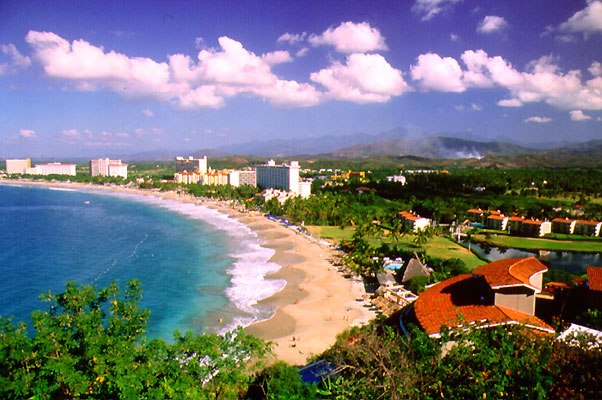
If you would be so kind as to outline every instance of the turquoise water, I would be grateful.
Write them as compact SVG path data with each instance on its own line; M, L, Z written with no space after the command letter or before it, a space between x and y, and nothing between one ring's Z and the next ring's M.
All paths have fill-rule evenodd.
M150 310L149 336L170 339L174 329L195 331L226 330L238 324L247 325L256 320L268 318L275 310L259 308L255 302L282 289L285 281L264 279L265 274L277 270L278 266L267 261L274 254L272 250L261 247L256 235L245 226L213 210L200 206L146 196L114 193L110 195L98 192L0 185L0 267L3 277L0 281L0 316L13 316L14 321L28 321L32 311L47 306L36 298L43 291L62 292L66 281L93 284L102 287L116 280L122 289L129 279L140 279L143 289L142 305Z

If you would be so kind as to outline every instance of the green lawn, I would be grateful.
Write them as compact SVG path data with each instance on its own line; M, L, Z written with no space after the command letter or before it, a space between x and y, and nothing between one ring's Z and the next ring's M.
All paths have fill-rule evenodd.
M594 240L590 241L578 240L580 241L567 241L531 238L517 237L502 235L492 236L488 238L481 234L471 236L477 241L488 243L495 246L499 246L513 248L528 250L540 250L563 251L596 252L602 252L602 242Z
M465 248L450 240L444 237L438 236L429 240L426 246L426 252L429 256L438 257L446 259L453 258L457 258L463 261L471 270L486 263ZM316 236L337 241L344 240L351 240L354 231L353 227L342 230L338 227L328 226L305 226L309 231ZM410 250L419 250L413 243L414 235L405 235L396 243L401 247ZM381 240L376 238L369 240L372 245L378 245Z

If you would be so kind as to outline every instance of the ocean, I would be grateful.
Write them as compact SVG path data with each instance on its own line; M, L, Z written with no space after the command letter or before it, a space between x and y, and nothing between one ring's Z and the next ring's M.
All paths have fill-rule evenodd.
M154 197L126 193L11 185L0 185L0 268L2 275L0 282L0 315L29 323L32 311L46 308L47 304L37 299L40 293L50 291L56 293L64 291L66 281L72 281L104 287L114 280L123 290L128 280L140 279L143 290L141 305L151 311L147 335L171 340L175 329L199 333L213 331L221 332L271 317L275 310L269 307L258 305L256 301L270 296L285 287L286 281L265 278L266 274L277 271L279 266L268 261L275 251L262 247L258 236L243 224L215 210L203 206Z

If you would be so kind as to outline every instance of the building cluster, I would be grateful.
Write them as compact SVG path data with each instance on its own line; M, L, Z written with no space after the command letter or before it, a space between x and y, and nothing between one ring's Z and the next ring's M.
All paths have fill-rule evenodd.
M398 214L402 220L405 227L413 232L417 232L426 229L431 223L430 219L421 217L417 215L410 211L402 211Z
M31 166L31 162L29 158L24 159L6 159L6 170L7 174L18 174L41 175L49 175L53 174L66 175L76 175L76 164L63 164L59 162L55 162L42 164L37 164L33 167Z
M127 169L128 165L120 161L122 160L111 160L107 158L95 160L90 160L90 176L107 176L116 177L120 176L127 179Z
M173 178L176 183L189 184L218 185L230 185L235 187L243 185L260 186L266 189L273 189L291 193L295 196L309 197L311 190L311 182L301 181L299 175L299 165L297 161L293 161L289 164L276 164L274 160L270 160L265 164L255 166L253 170L224 170L216 171L208 169L206 156L200 159L179 157L176 158L176 171ZM271 197L283 197L278 194Z
M480 209L471 209L467 211L470 221L483 222L488 229L507 231L511 234L530 237L542 237L548 233L571 234L589 236L600 236L600 231L602 226L602 222L593 221L556 218L551 221L544 221L528 219L517 216L508 217L497 211L484 211ZM486 213L488 215L485 219Z

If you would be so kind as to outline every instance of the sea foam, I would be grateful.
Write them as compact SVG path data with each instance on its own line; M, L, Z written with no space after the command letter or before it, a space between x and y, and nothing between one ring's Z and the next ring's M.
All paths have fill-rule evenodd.
M215 228L223 231L236 240L237 246L230 256L235 259L233 266L226 271L231 277L231 286L225 289L226 295L238 310L248 315L235 317L233 321L219 331L228 331L239 325L247 326L255 322L271 318L275 312L275 308L258 304L260 300L270 297L286 287L286 280L280 279L269 279L265 276L281 269L279 265L268 260L276 253L273 249L262 247L262 243L257 234L244 224L216 210L200 204L189 203L158 197L117 192L116 195L128 198L151 205L162 207L194 219L201 220Z

